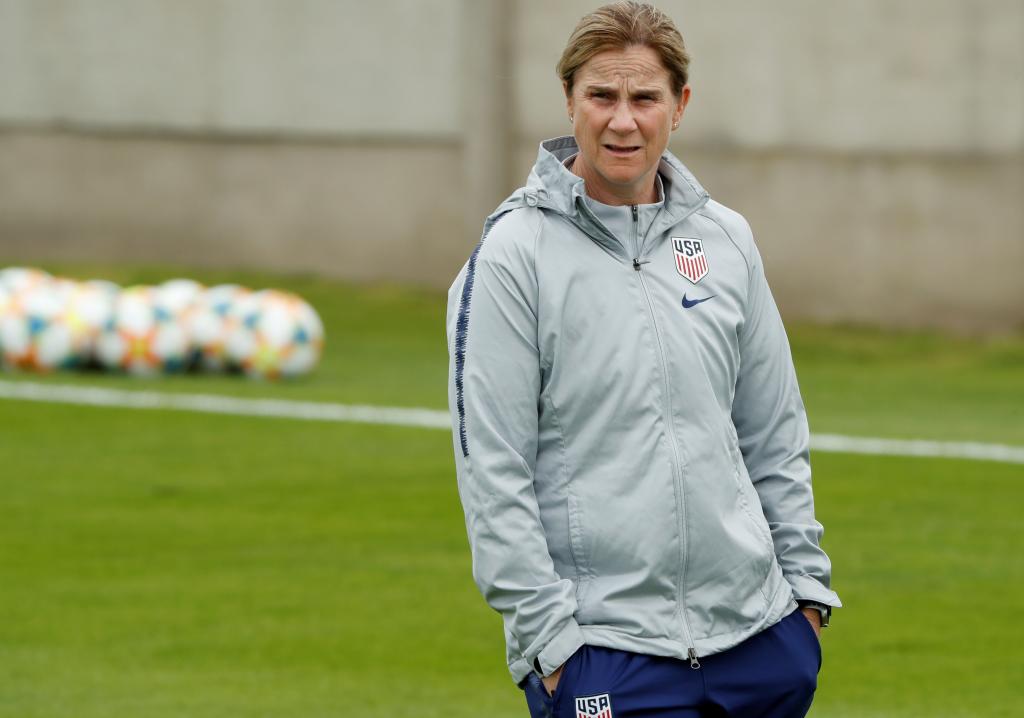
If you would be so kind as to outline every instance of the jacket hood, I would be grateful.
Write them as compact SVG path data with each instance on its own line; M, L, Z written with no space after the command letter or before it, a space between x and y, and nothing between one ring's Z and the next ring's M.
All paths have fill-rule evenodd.
M544 141L540 144L537 159L527 181L526 190L527 203L542 206L559 212L575 223L580 224L580 205L585 195L584 180L567 169L564 162L579 152L574 136L564 136ZM662 179L665 195L664 209L656 222L669 226L675 224L704 205L709 200L709 195L692 174L676 157L666 150L660 160L658 172Z

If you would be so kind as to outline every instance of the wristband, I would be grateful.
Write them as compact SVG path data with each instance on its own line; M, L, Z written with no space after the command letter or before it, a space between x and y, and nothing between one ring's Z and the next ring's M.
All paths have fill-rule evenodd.
M800 608L811 608L817 610L821 616L820 628L825 628L829 626L831 611L831 606L816 601L804 600L799 600L798 604Z

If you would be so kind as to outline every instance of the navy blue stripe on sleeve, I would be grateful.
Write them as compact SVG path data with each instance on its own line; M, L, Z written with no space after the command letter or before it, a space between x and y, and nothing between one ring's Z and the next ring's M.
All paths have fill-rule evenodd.
M487 236L500 219L511 210L505 209L491 218L485 226L484 234L468 260L466 275L460 298L455 340L455 374L456 400L459 423L459 435L462 452L465 459L469 456L464 399L464 372L466 360L465 354L468 337L470 305L475 276L477 257Z
M463 456L468 458L469 454L466 430L463 380L466 357L465 356L469 322L470 302L474 282L477 257L483 243L482 239L471 255L468 262L466 275L462 290L456 327L455 348L455 381L460 440Z

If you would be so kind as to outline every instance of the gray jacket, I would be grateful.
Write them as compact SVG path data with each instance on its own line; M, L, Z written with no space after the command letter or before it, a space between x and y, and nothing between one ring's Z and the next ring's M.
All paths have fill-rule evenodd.
M503 615L509 667L517 683L532 669L549 674L584 643L655 655L689 658L723 651L777 622L803 599L840 606L830 586L830 562L818 545L823 529L814 517L806 420L786 336L748 226L743 217L712 200L678 159L666 152L659 168L660 203L635 207L605 207L585 197L583 182L563 164L578 151L572 137L543 142L527 185L505 201L485 223L484 236L449 291L447 326L450 361L449 393L458 481L472 552L474 578L489 604Z

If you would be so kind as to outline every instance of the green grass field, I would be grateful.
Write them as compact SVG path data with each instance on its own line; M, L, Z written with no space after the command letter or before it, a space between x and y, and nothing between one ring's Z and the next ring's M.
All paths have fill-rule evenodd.
M523 717L526 709L504 666L500 620L483 603L471 581L468 548L455 486L450 435L442 431L0 401L0 717L222 716ZM813 717L828 718L1015 716L1024 714L1024 631L1018 626L1024 603L1023 466L954 460L815 454L816 500L844 607L824 636L825 661ZM813 431L872 436L990 441L1024 445L1024 338L981 341L797 326L791 335ZM193 273L198 279L294 288L319 308L328 331L327 353L317 374L295 383L269 384L229 377L183 376L144 381L94 374L52 376L49 382L444 409L446 366L441 295L390 288L355 288L321 280ZM47 267L77 276L101 275L124 283L168 278L167 270Z

